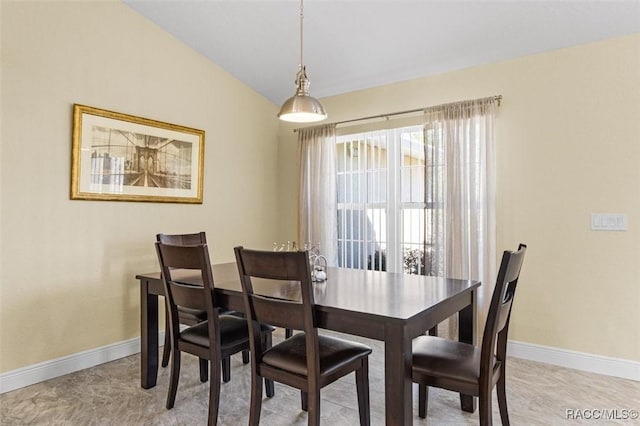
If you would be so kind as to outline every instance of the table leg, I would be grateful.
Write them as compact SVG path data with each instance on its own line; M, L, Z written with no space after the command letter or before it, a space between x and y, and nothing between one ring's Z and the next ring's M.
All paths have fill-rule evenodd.
M158 295L149 293L149 281L143 280L140 287L141 291L140 297L141 305L141 387L145 389L151 388L156 385L158 368Z
M472 344L476 344L476 320L477 316L476 305L476 292L475 290L471 292L471 304L460 311L458 315L459 321L459 325L458 329L459 333L458 337L460 342ZM464 411L473 413L476 409L477 401L475 397L468 395L460 394L461 409Z
M412 383L411 379L412 359L412 340L408 335L403 325L387 325L385 329L385 409L386 425L412 425Z

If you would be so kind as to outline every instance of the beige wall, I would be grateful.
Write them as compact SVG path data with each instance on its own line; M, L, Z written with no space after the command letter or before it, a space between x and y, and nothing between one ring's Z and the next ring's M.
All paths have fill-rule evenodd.
M157 269L152 241L156 232L186 232L206 230L214 262L232 261L234 244L269 247L272 241L295 240L297 217L297 145L290 126L277 126L276 107L124 5L116 2L4 2L0 2L2 56L0 174L0 373L137 336L139 332L139 293L134 274ZM497 118L498 168L498 249L512 248L522 240L530 245L512 324L511 339L608 356L640 361L640 77L640 34L324 99L332 121L498 94L505 96ZM206 130L204 205L69 201L71 114L74 102ZM593 212L627 212L630 226L627 232L590 232L588 215Z
M331 122L499 94L504 96L497 118L497 250L514 249L521 240L529 245L513 316L510 339L588 353L639 361L640 355L640 34L591 44L322 99ZM285 212L280 223L280 234L295 236L295 210L297 145L290 126L280 126L280 173L281 203ZM628 213L628 232L598 232L590 230L590 213Z
M1 172L0 373L130 338L139 336L139 293L135 273L157 270L153 241L157 232L207 231L213 262L232 261L234 244L268 248L277 237L277 107L120 2L1 2L2 52ZM206 130L204 201L202 205L118 202L69 201L72 110L73 102Z

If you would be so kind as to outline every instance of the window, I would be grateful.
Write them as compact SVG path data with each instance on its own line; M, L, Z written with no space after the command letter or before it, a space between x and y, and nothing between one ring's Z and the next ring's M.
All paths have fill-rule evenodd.
M432 275L436 272L429 258L433 247L433 238L437 237L430 225L434 215L442 215L442 206L435 202L442 190L436 183L441 183L443 179L432 179L442 168L442 155L435 145L432 130L421 125L340 136L336 137L337 161L337 186L338 266L343 267Z

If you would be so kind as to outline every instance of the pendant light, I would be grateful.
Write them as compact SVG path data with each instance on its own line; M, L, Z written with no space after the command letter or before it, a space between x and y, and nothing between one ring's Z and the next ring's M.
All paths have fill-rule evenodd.
M309 95L309 89L310 83L306 74L306 68L303 62L303 0L300 0L300 62L295 82L297 87L295 95L285 101L278 115L279 119L284 121L302 123L322 121L328 116L324 108L320 102Z

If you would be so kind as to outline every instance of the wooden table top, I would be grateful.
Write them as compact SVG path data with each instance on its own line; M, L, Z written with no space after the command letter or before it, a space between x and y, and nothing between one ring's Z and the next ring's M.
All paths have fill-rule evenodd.
M477 281L445 278L355 269L328 267L326 282L314 283L315 305L327 310L335 309L345 311L359 312L377 316L399 319L407 319L424 311L425 307L433 307L453 296L473 290L481 284ZM214 281L217 291L232 295L242 292L236 263L213 264ZM299 286L295 282L290 283L275 281L265 282L259 286L259 293L268 296L300 301ZM173 280L193 284L201 284L201 279L196 271L173 271ZM143 278L160 281L160 272L136 275L138 279Z

